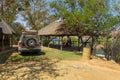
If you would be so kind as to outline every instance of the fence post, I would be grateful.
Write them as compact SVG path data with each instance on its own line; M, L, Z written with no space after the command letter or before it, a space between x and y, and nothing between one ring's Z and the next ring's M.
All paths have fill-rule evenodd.
M83 54L82 59L85 60L90 60L91 50L90 48L84 47L83 50Z

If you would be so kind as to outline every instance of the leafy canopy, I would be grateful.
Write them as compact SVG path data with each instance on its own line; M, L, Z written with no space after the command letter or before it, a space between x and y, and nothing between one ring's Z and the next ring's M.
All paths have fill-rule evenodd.
M47 4L45 0L25 0L27 1L22 1L21 4L20 8L21 14L24 18L26 21L27 19L27 22L28 26L32 28L33 29L40 29L43 25L44 27L44 24L46 20L48 12L49 11L46 6L47 6Z
M60 1L55 1L51 3L51 7L55 9L58 13L56 15L59 17L63 18L64 23L68 26L67 27L74 31L76 31L78 34L78 36L85 35L85 34L90 35L94 35L97 33L94 33L102 30L107 29L116 24L117 20L116 17L113 16L109 14L109 4L108 6L109 1L107 0L58 0Z
M18 6L18 2L15 0L1 0L0 3L1 7L0 5L0 18L3 18L10 26L16 18L16 14L19 12L16 10Z

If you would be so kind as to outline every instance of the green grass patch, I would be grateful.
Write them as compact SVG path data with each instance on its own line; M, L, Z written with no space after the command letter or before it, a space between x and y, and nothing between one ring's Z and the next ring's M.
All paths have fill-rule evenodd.
M14 54L10 56L9 59L10 60L14 62L21 61L27 61L35 59L35 56L24 56L17 53L12 53Z
M44 53L45 51L45 55L42 55L52 59L57 59L70 60L76 60L81 58L81 54L76 53L78 52L68 51L64 51L53 49L51 50L43 50Z
M77 52L71 51L63 51L55 49L44 49L46 50L43 49L39 54L35 53L30 54L28 53L23 54L25 55L21 55L17 53L12 53L14 54L10 56L9 59L10 60L15 62L20 61L24 61L35 60L39 60L44 58L55 59L68 60L77 60L81 59L81 54Z

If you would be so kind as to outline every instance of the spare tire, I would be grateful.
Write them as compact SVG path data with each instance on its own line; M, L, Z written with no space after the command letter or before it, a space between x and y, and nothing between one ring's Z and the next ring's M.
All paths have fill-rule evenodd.
M36 40L32 38L31 38L27 40L27 46L34 47L32 46L36 46Z

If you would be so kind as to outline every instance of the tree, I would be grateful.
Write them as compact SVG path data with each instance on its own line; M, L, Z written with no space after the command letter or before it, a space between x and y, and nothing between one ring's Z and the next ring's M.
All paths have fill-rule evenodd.
M37 30L41 28L43 25L44 27L44 23L45 23L48 16L46 15L48 14L47 3L43 0L25 0L27 1L22 1L21 5L20 3L21 7L19 8L22 13L21 12L22 15L25 19L26 20L28 21L28 25L33 29L37 29Z
M111 13L113 13L113 15L118 16L120 12L120 1L118 0L112 0L112 3L113 5L111 9Z
M15 39L12 39L14 43L17 43L19 36L20 38L21 33L20 32L22 27L21 26L15 27L14 27L13 23L16 18L17 13L18 15L18 10L17 10L19 6L19 1L15 0L1 0L0 3L1 7L0 5L0 18L5 19L3 20L7 22L6 23L12 27L16 32L17 34L16 35L12 35L12 37Z
M58 12L59 13L55 14L64 19L63 21L67 26L67 27L73 31L76 31L79 38L80 38L84 35L88 35L92 37L93 40L98 34L99 36L99 33L102 33L100 32L106 29L108 29L112 26L116 24L117 20L115 17L109 14L109 9L108 0L104 1L106 0L61 0L59 1L55 1L51 3L51 7L57 10ZM85 41L83 44L83 46L85 42L86 43ZM114 20L116 21L113 21Z
M17 44L20 37L22 33L23 30L24 32L25 28L19 23L17 22L12 24L12 28L16 31L16 35L13 35L14 40L13 38L13 40L14 44Z
M106 38L106 41L104 46L106 47L102 48L105 53L105 56L107 60L111 60L111 59L116 61L116 62L120 63L120 48L119 50L120 46L120 22L119 24L120 20L120 13L119 15L120 11L120 1L118 0L111 0L112 6L110 10L110 12L113 16L114 14L114 20L110 21L116 25L112 26L109 32L106 32L106 35L103 37ZM112 39L110 42L111 37Z
M15 0L1 0L0 3L1 4L0 9L0 18L3 18L10 26L12 24L16 17L15 15L18 13L16 9L17 9L18 5L18 2Z

